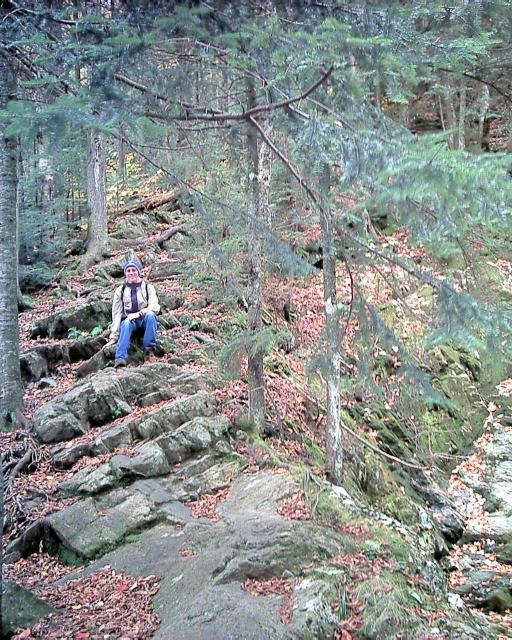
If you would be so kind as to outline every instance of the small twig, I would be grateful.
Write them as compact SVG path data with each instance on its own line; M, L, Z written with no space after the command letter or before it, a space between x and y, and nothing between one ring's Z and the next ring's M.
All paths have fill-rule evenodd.
M363 444L369 448L373 451L391 460L409 468L413 468L418 470L427 471L428 468L405 461L384 451L378 447L372 444L366 440L361 436L351 429L341 421L340 422L341 428L353 436Z
M16 477L25 467L29 465L32 459L34 452L33 446L29 446L29 447L25 453L22 457L17 463L14 467L9 476L7 483L8 486L12 485Z

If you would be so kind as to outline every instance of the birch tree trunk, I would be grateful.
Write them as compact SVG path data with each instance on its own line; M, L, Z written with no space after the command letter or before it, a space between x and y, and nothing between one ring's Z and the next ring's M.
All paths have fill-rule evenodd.
M86 246L86 253L82 261L82 269L85 270L98 261L108 252L109 248L106 201L106 159L103 133L96 130L89 130L87 136L88 151L87 170L87 194L90 213Z
M477 138L477 143L480 148L483 148L484 128L484 124L487 113L489 109L490 101L490 93L489 88L487 84L481 83L481 91L479 105L478 131Z
M467 92L466 83L464 78L462 78L460 83L459 96L459 110L458 131L457 148L464 150L466 147L465 121L466 111L466 102Z
M263 259L263 235L259 229L264 222L261 201L261 187L259 178L260 166L258 148L258 136L256 130L248 123L247 137L248 143L248 189L249 193L248 224L249 237L248 242L248 267L249 273L248 296L248 382L249 417L253 422L258 430L262 430L265 424L264 374L263 365L264 350L259 345L258 335L263 327L262 319ZM255 107L255 93L254 82L253 78L247 78L248 109Z
M443 82L444 86L441 101L441 112L442 116L444 111L444 118L442 118L445 130L448 130L448 145L450 149L454 149L456 146L456 115L454 105L453 90L450 77L446 74L443 74Z
M334 239L334 215L328 203L331 179L329 166L325 164L322 179L322 191L324 195L323 202L320 213L322 249L323 253L323 277L324 309L326 328L327 345L326 386L327 401L326 422L326 458L327 472L330 479L334 484L340 485L342 480L343 458L343 448L340 409L340 403L341 337L337 296L336 277L336 251Z
M7 135L5 120L0 120L0 290L1 294L0 315L0 431L16 429L22 422L22 392L19 359L19 339L17 309L18 270L16 201L16 146L15 139ZM0 53L0 110L5 110L8 100L15 98L16 92L15 80L7 59Z

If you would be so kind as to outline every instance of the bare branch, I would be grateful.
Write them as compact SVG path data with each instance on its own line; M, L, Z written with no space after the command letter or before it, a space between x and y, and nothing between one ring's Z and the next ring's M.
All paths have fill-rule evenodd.
M156 244L160 247L162 247L164 243L176 234L180 233L189 237L194 238L193 234L183 226L181 225L166 230L160 234L155 236L145 236L133 239L124 239L119 245L135 247L141 245Z
M315 204L320 207L319 199L298 171L291 163L288 159L279 149L272 140L268 137L263 129L254 118L250 117L249 120L250 124L256 128L260 134L263 140L270 148L281 160L292 174L297 180L299 184L306 192Z
M166 121L184 121L195 120L218 121L229 121L234 120L239 121L248 120L262 113L268 112L287 107L292 104L303 100L316 90L333 72L334 67L332 65L320 78L300 95L277 103L260 105L241 113L217 112L210 108L199 105L191 105L188 103L179 103L187 111L182 115L170 115L149 110L142 113L145 116ZM139 90L147 93L151 95L156 95L152 91L143 85L130 81L130 85ZM202 111L202 113L190 113L191 110L195 110ZM157 97L168 102L165 97L158 95ZM123 82L130 79L124 78Z

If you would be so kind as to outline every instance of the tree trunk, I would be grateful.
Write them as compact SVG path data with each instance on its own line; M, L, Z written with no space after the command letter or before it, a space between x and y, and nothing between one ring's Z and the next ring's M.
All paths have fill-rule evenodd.
M465 80L463 77L461 80L459 92L459 110L458 133L457 145L458 149L464 150L466 146L465 122L466 110L466 102L467 92Z
M121 124L119 127L118 150L118 175L123 185L125 181L126 175L126 160L127 146L124 128Z
M0 287L2 303L0 305L0 431L18 428L22 420L22 391L19 358L19 341L17 307L18 272L16 203L16 145L14 137L7 137L5 120L0 120ZM8 100L15 98L16 92L15 80L7 60L0 53L0 110L5 110Z
M341 337L336 285L336 251L334 235L334 216L328 202L330 187L330 167L325 164L322 179L322 191L325 195L320 213L322 249L323 253L323 275L324 309L326 327L327 347L326 384L327 388L326 435L326 458L327 472L331 481L340 486L342 478L343 458L343 449L340 410L340 399Z
M20 143L18 138L17 143L18 149L16 171L17 171L16 192L16 255L19 265L20 243L20 213L23 208L23 194L20 180L22 176L23 166L23 160L20 149ZM18 313L33 308L33 305L29 303L24 299L19 282L19 272L18 270L17 285L17 297Z
M96 130L88 130L87 190L88 201L90 212L86 248L86 253L82 262L82 269L85 270L98 261L108 252L109 248L106 202L106 158L103 134Z
M445 123L445 127L448 131L448 145L450 149L454 149L456 146L456 115L454 106L453 89L451 85L451 80L448 74L443 74L444 84L441 101L441 114L444 109L444 117L443 122Z
M484 124L487 113L489 109L490 99L490 93L489 88L487 84L481 83L481 93L480 97L478 126L477 143L479 148L483 148L484 136Z
M248 123L247 137L248 141L248 191L249 195L248 222L249 279L248 288L248 337L249 341L248 358L248 384L249 418L253 420L258 430L262 430L265 424L264 374L263 365L264 351L259 345L258 336L263 326L262 318L263 260L263 236L260 225L264 224L261 202L261 187L259 178L260 168L258 148L258 136L254 128ZM247 79L248 108L255 106L255 93L254 82L252 78Z

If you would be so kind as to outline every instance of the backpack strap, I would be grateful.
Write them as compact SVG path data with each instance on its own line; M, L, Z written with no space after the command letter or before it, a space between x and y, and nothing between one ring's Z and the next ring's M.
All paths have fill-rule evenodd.
M121 301L123 305L123 313L124 311L124 295L126 288L126 283L124 282L122 286L121 293ZM146 303L150 302L149 301L148 289L148 285L146 281L144 280L143 280L145 291Z

